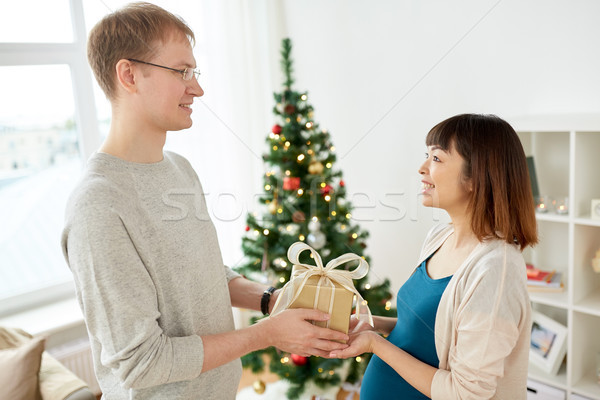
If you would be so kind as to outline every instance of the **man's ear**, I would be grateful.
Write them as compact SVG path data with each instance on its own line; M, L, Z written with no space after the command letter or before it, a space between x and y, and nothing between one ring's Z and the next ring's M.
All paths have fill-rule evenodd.
M126 91L130 93L133 93L137 91L136 83L136 79L133 62L125 59L120 59L115 68L116 72L117 83Z

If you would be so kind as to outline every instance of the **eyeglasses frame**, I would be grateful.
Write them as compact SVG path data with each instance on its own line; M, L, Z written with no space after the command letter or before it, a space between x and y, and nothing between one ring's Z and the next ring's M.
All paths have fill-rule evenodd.
M200 71L196 69L189 68L185 68L181 70L178 69L165 66L152 63L139 60L130 58L126 59L131 62L134 62L148 65L153 66L180 73L184 81L190 81L194 76L197 80L200 75ZM192 73L192 74L189 79L186 79L185 76L188 70L194 71Z

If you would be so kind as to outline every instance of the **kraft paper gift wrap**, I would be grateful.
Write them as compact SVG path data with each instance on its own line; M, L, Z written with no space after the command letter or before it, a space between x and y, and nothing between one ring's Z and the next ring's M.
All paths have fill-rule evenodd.
M288 250L288 258L293 265L290 281L283 288L271 313L272 316L288 308L307 308L318 309L331 315L328 321L314 322L319 326L325 327L346 333L348 333L350 316L352 312L353 299L356 295L356 314L359 319L373 325L372 317L368 306L354 286L353 279L360 279L367 274L369 267L368 263L361 257L352 253L348 253L330 261L325 267L320 256L311 246L301 242L295 242ZM306 250L311 252L315 265L302 264L299 260L300 254ZM357 260L358 265L354 270L335 269L345 264Z

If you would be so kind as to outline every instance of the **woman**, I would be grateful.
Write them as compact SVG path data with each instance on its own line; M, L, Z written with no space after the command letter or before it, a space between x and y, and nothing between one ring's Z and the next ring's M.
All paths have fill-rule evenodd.
M428 134L426 159L421 168L423 205L445 209L453 222L434 227L425 240L417 269L399 291L397 297L398 318L374 317L374 328L354 323L350 346L344 350L331 352L330 356L345 358L368 352L374 353L365 373L360 394L361 400L378 399L525 399L530 335L531 311L526 285L526 268L521 252L528 246L537 243L535 214L524 152L516 133L509 124L496 116L464 114L450 118L436 125ZM389 335L385 340L378 333Z

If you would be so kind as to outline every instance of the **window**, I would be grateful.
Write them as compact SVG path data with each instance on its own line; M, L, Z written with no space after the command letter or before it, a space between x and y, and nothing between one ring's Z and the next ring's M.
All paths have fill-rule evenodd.
M83 163L99 143L91 76L85 57L85 42L80 38L86 38L81 2L77 0L46 1L36 0L12 5L0 14L0 85L2 92L0 99L0 219L2 226L0 233L0 315L8 314L64 297L73 295L72 276L63 258L60 243L66 202L83 169ZM32 7L36 13L29 12Z

